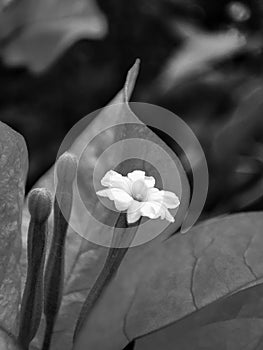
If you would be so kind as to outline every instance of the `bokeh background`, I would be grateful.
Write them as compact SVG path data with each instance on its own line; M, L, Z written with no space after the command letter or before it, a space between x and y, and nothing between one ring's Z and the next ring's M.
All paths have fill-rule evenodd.
M128 70L137 58L141 58L141 69L131 101L141 101L156 104L169 109L185 120L195 133L203 147L207 158L210 176L210 188L203 218L233 212L263 209L263 50L263 2L259 0L234 1L222 0L25 0L0 0L0 119L21 133L27 141L30 157L30 167L27 189L53 164L60 144L66 134L75 123L89 113L107 104L122 87ZM163 139L169 143L167 135L159 134ZM180 153L175 145L170 145ZM192 173L188 168L189 179Z

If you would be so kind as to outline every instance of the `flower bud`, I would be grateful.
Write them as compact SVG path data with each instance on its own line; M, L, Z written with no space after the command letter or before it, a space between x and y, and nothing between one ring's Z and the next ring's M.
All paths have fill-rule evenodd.
M51 212L52 206L52 197L50 193L47 189L43 188L36 188L31 191L28 198L28 207L32 220L33 220L40 223L48 219L49 216Z
M65 152L65 153L61 155L57 161L56 165L56 169L57 177L59 182L68 183L72 183L76 175L77 167L78 163L77 158L75 155L68 152Z

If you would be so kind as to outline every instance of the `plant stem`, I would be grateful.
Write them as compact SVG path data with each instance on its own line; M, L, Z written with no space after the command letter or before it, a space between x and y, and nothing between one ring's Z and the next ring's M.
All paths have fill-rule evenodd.
M118 269L135 235L140 221L132 225L128 225L126 219L126 214L121 212L115 226L119 230L115 230L113 235L112 246L109 250L107 257L101 272L97 278L86 299L81 310L80 315L78 319L73 338L73 343L76 341L77 337L81 330L90 312L107 286L114 276ZM121 234L119 228L123 229ZM125 240L125 245L123 244ZM122 245L123 247L119 247Z

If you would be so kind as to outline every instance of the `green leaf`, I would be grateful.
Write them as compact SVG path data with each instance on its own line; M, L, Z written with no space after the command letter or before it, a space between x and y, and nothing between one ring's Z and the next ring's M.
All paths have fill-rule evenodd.
M15 337L9 332L4 329L5 328L0 327L0 346L1 350L21 350L18 347Z
M87 125L90 119L86 119L76 126L76 131L84 130L68 150L80 157L80 153L84 150L79 161L78 174L78 182L82 195L82 199L85 203L86 207L81 206L78 200L73 201L72 213L66 242L65 279L62 304L55 327L51 348L64 350L72 348L72 337L77 319L83 303L87 295L102 267L109 249L97 244L102 243L106 246L110 244L114 230L113 226L104 226L100 221L114 224L119 214L111 211L101 205L93 187L93 180L94 166L102 152L122 139L133 138L147 139L156 143L171 156L171 162L175 163L178 170L178 177L173 176L173 181L176 185L175 191L181 198L181 203L176 215L176 220L174 224L169 225L162 235L153 240L150 244L157 244L161 240L175 232L181 224L188 208L190 193L187 177L176 155L168 148L166 144L141 122L130 109L127 102L132 92L138 72L138 61L128 74L124 88L108 106L101 110L92 122ZM122 174L130 169L141 169L149 172L149 165L144 161L137 160L119 164L121 159L129 158L129 148L119 147L111 152L109 156L98 162L99 173L95 178L96 185L101 187L100 181L107 171L116 167ZM157 156L148 144L143 149L137 141L136 149L142 156L150 154L154 157L159 168L164 170L163 176L170 177L165 168L169 169L163 158ZM45 187L54 193L54 167L35 186L40 187ZM152 227L158 226L162 227L163 223L161 220L153 220ZM82 235L88 237L89 241L83 238L71 228L77 226ZM40 344L44 332L41 328L36 344ZM98 221L87 216L87 208L96 217ZM26 226L27 210L25 209L24 213ZM86 148L88 140L92 140L91 144ZM103 131L106 126L110 132ZM131 124L136 126L131 129Z
M263 263L262 251L263 245L262 235L263 219L262 213L248 213L235 215L209 221L197 226L186 234L173 236L155 247L137 247L130 250L121 266L118 274L105 292L103 297L96 306L83 328L83 332L74 349L79 350L96 347L108 350L113 349L122 349L129 341L177 321L184 319L189 315L195 317L194 325L202 323L202 316L198 313L203 312L203 321L215 317L214 312L205 311L204 307L253 285L261 283L263 275L262 271ZM231 308L235 308L235 297L232 302L220 311L222 316ZM192 329L194 323L186 320L186 329ZM246 312L246 302L249 306L249 298L241 306ZM252 317L256 317L256 313L252 313Z
M199 350L208 349L228 349L238 350L242 349L247 350L252 350L261 349L263 344L262 332L263 330L263 312L262 314L263 300L262 296L263 288L263 284L254 286L233 294L216 302L211 304L181 321L175 323L141 338L136 341L135 349L137 350L150 348L154 350L164 348L168 350L175 348L179 350L195 349Z
M17 330L18 310L20 299L21 286L19 261L21 252L21 216L24 198L24 187L28 167L27 150L23 137L4 124L0 122L0 216L0 325L14 334Z
M73 44L82 39L100 39L104 37L107 31L107 26L106 19L97 6L96 0L80 0L76 1L66 0L47 0L45 1L19 0L8 7L5 11L0 14L0 28L2 33L0 38L8 40L7 44L2 50L1 55L6 64L12 66L19 66L23 65L27 67L32 71L38 73L46 69Z

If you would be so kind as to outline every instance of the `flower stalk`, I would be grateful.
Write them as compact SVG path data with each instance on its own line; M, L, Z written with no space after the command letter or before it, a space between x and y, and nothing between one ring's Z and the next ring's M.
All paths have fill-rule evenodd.
M112 246L109 250L107 257L101 272L96 280L87 297L84 303L79 316L74 333L73 340L74 344L90 312L102 294L105 289L116 273L129 247L135 236L140 220L137 222L132 224L128 224L127 221L126 213L121 213L118 218L116 223L112 241Z
M63 289L64 277L64 260L66 235L72 207L73 193L73 182L75 178L77 169L77 158L73 155L69 153L64 153L58 160L56 170L58 180L54 202L54 224L53 235L45 271L44 286L45 295L44 296L44 312L46 320L46 328L42 350L49 350L54 326L61 302Z
M27 250L28 267L27 272L27 276L21 304L21 316L19 333L18 338L18 342L23 350L28 350L30 343L36 334L40 323L43 304L43 279L46 245L46 239L48 228L48 218L51 212L52 204L51 195L47 190L42 188L43 189L33 189L29 195L28 207L31 217L28 233Z

